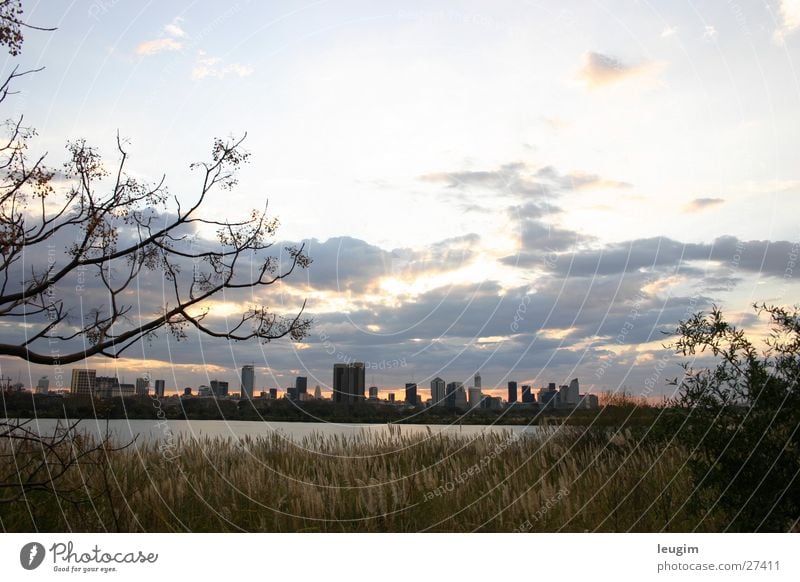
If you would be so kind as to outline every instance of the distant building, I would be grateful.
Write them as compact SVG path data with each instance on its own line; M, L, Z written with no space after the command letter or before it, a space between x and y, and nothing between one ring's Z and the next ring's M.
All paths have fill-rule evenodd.
M369 400L370 400L374 401L379 399L378 398L379 391L377 386L371 386L369 389Z
M73 369L70 388L70 393L74 395L94 395L96 388L96 370L90 369Z
M461 382L451 382L446 385L445 396L445 403L448 408L456 408L456 392L460 389L463 393L463 386Z
M156 379L154 387L156 397L163 398L165 395L165 380L161 379Z
M445 381L438 376L431 381L431 404L434 406L445 406L446 402Z
M119 381L117 377L96 376L95 381L95 395L100 398L110 398L119 395Z
M518 383L515 381L508 381L508 402L509 404L517 402L518 390Z
M394 393L390 393L389 392L388 397L389 402L395 402L395 395Z
M557 405L558 397L557 399L558 392L555 387L555 383L550 383L547 388L542 388L539 392L539 403L542 408L553 408Z
M417 383L405 383L405 402L412 405L417 406Z
M475 408L479 406L482 400L482 394L480 386L469 386L468 391L469 408ZM476 377L479 379L479 376Z
M48 394L49 390L49 379L47 376L43 376L38 380L35 392L38 394Z
M581 395L579 407L587 409L595 409L599 407L599 400L596 394L587 394Z
M348 364L340 363L334 365L333 372L333 402L353 402L365 399L365 370L364 363L360 362L356 362Z
M186 387L185 389L184 387L183 395L186 396L191 396L192 394L192 388L190 387Z
M241 372L241 376L240 397L246 399L252 399L253 397L255 382L255 373L253 365L243 365Z
M499 397L486 396L482 402L481 407L486 409L495 411L502 410L503 406L502 399Z
M229 393L229 383L226 381L220 381L215 379L210 381L210 390L212 395L218 397L227 397Z
M321 388L319 384L318 383L315 387L314 396L315 399L320 400L322 399L322 393Z
M212 392L211 388L207 385L202 385L198 387L198 396L200 397L204 397L211 396Z
M536 402L535 395L532 393L530 385L523 385L521 389L522 390L521 399L522 403L528 404L532 404Z
M276 401L278 393L278 389L276 388L270 388L269 391L269 398Z
M307 394L307 377L297 376L295 382L295 391L296 395L299 400L304 400L303 395Z
M479 390L483 389L482 388L482 378L479 372L477 372L474 376L474 387Z
M577 378L571 379L571 381L567 389L566 396L566 403L572 405L576 405L580 399L579 382Z
M149 391L149 385L150 383L149 378L144 377L140 377L135 379L135 394L140 396L144 396L148 395Z
M454 395L454 408L463 410L466 409L468 406L466 393L462 383L459 382L456 388Z

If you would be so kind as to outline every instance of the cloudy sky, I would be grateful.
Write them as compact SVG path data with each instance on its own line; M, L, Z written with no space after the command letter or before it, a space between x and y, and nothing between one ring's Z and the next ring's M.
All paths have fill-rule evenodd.
M258 387L286 387L298 373L326 388L335 361L366 361L368 382L389 390L412 380L427 387L434 376L467 382L480 369L485 387L504 386L509 379L540 385L579 377L584 391L655 388L653 394L669 393L664 380L680 373L662 334L691 313L717 303L736 323L759 329L750 305L753 301L792 304L800 295L791 263L800 239L800 79L800 0L650 3L643 1L548 2L544 1L423 3L361 2L96 2L27 3L29 22L59 28L53 33L27 32L21 64L47 68L20 83L21 93L4 105L6 117L21 113L39 130L36 145L54 165L63 160L65 140L82 136L113 157L116 130L130 140L131 172L148 180L166 174L171 193L188 202L199 190L188 163L207 157L213 137L244 134L252 159L234 192L215 195L205 207L210 216L236 218L265 203L282 220L275 248L304 240L314 263L281 285L250 296L220 298L210 312L220 326L240 308L258 302L288 313L305 299L316 324L301 343L233 344L194 337L178 344L166 338L135 348L121 361L92 360L98 372L134 376L145 370L175 386L196 386L218 376L238 387L237 368L255 362ZM143 313L160 303L160 282L142 282L138 304ZM48 370L2 359L3 373L35 379Z

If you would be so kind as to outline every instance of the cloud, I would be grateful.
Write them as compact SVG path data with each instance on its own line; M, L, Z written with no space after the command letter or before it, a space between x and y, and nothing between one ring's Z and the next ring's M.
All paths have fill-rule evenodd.
M618 83L640 77L657 74L663 67L663 63L651 62L644 62L636 64L627 64L614 57L595 52L584 53L583 65L578 74L578 78L582 80L591 88L597 88Z
M591 249L579 248L548 257L544 250L504 258L505 264L539 268L546 267L551 273L564 276L589 278L647 271L660 272L679 272L697 277L725 275L729 278L738 272L758 274L762 276L784 277L798 255L798 245L789 241L741 240L733 236L722 236L709 243L685 243L666 237L655 237L618 242Z
M778 5L778 10L781 22L781 26L775 31L774 36L775 41L782 45L785 36L792 33L800 27L800 0L779 0Z
M677 33L677 28L669 26L667 26L662 30L661 35L660 33L661 38L669 38L673 36Z
M185 38L188 34L181 28L180 23L184 20L179 17L173 20L170 24L165 25L164 32L169 36L176 38Z
M470 263L475 256L474 248L478 246L481 238L476 234L468 234L436 242L423 249L397 248L388 250L352 237L334 237L323 242L315 239L303 241L307 252L314 260L311 266L293 280L294 283L304 283L313 289L353 293L357 296L380 291L377 287L381 279L388 278L403 280L411 280L430 275L459 269ZM279 248L299 243L281 243L275 246Z
M553 198L567 191L578 191L605 188L628 188L632 184L602 177L595 174L578 171L562 174L551 166L536 167L521 161L506 163L492 170L467 170L431 173L418 176L421 181L444 184L447 188L459 190L458 197L462 202L465 191L476 190L489 190L495 195L503 195L525 201ZM552 206L548 209L553 213L559 210Z
M229 76L244 77L251 75L255 70L252 66L236 63L222 65L222 59L217 57L212 57L206 56L204 52L200 50L197 61L192 71L192 78L196 80L211 78L221 79Z
M184 46L180 39L184 39L187 35L180 25L183 19L178 17L164 27L163 31L166 36L159 38L142 42L136 47L136 53L141 56L150 56L167 51L175 51L179 50Z
M685 206L684 211L689 213L702 211L707 209L724 203L725 199L719 198L703 197L694 199Z
M579 172L572 172L566 176L567 180L571 181L570 185L571 189L578 190L611 189L623 189L633 187L630 183L614 180L606 179L594 174Z
M716 28L712 25L706 25L702 37L706 40L715 40L718 35Z
M176 51L182 48L182 43L172 38L161 38L140 43L136 49L136 54L143 56L150 56L167 51Z

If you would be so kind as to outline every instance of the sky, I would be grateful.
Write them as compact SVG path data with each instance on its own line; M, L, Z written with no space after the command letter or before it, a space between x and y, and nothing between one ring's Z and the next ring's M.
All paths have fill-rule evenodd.
M797 297L800 191L800 0L737 2L476 2L348 2L96 2L25 3L28 22L58 30L26 33L23 54L3 62L45 69L18 82L20 93L3 105L6 118L21 114L39 131L34 145L54 166L64 161L66 140L84 137L114 162L116 132L128 140L131 174L149 181L165 175L171 193L187 204L201 186L189 163L208 158L213 138L244 135L251 158L233 191L215 193L203 207L208 216L236 219L266 204L280 222L274 249L304 241L314 263L277 286L213 302L209 317L223 328L240 311L255 302L289 314L305 300L315 323L302 342L230 343L194 335L178 343L167 336L140 345L118 361L94 358L86 364L102 373L133 377L148 371L171 388L204 384L216 377L237 386L240 366L255 364L257 388L288 387L299 374L327 390L335 362L365 361L368 381L388 392L413 381L426 388L435 376L468 384L479 370L485 387L501 389L510 379L539 386L578 377L583 391L627 390L656 397L673 392L666 379L680 375L679 361L665 345L677 321L718 304L733 323L764 334L751 303L794 304ZM163 281L156 277L141 281L134 304L142 318L163 302ZM2 358L2 373L33 383L49 369ZM4 323L0 334L12 338L20 329Z

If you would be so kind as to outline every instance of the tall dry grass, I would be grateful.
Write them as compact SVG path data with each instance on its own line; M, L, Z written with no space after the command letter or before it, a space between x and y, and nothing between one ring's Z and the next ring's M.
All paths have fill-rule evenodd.
M70 502L45 492L33 492L17 503L0 504L0 527L6 531L42 531L211 532L244 531L296 532L535 531L716 531L725 527L724 515L701 519L700 501L691 496L693 485L684 464L688 451L659 444L637 443L628 436L572 431L518 439L494 433L470 439L443 435L409 435L397 427L387 435L344 438L315 436L296 442L279 435L244 440L179 438L168 450L149 442L117 452L98 451L96 462L75 466L63 476L59 487L76 491ZM37 453L18 443L0 442L0 459L3 475L13 475L15 463L23 456Z

